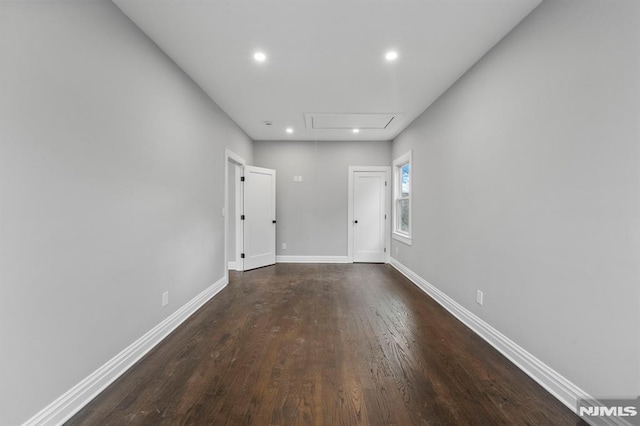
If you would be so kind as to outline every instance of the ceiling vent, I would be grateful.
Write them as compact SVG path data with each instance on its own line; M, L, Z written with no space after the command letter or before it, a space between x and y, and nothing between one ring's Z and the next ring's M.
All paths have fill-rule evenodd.
M305 121L307 129L325 130L350 130L355 128L363 130L388 130L392 128L400 122L403 114L395 113L359 113L355 114L351 113L304 113Z

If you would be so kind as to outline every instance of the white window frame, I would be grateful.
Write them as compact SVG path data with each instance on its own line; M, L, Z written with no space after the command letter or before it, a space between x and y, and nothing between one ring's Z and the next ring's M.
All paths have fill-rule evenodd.
M413 189L413 179L412 150L393 160L393 179L394 183L393 190L393 220L392 237L396 240L400 241L408 245L412 245L412 215L413 203L412 199ZM402 189L401 188L401 167L407 164L409 164L409 211L409 228L407 233L399 230L398 202L401 198Z

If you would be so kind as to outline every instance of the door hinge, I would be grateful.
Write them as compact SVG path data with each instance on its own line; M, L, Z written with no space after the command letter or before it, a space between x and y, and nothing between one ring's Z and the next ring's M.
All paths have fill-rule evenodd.
M385 213L384 217L385 221L387 219L387 215Z
M243 253L241 253L240 257L243 258L245 258L245 254Z
M387 250L385 246L384 251L385 254Z
M241 220L245 220L245 215L241 215L240 218Z
M241 182L244 182L245 181L245 177L243 176L241 176L240 179Z
M385 188L387 185L387 181L385 181Z

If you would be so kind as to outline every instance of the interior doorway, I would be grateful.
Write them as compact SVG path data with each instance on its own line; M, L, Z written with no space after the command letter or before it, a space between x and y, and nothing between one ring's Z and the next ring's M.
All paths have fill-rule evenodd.
M240 213L242 210L242 198L241 183L242 169L245 164L245 160L238 155L227 149L225 152L225 205L224 209L225 223L225 270L231 270L240 271L244 270L241 254L242 250L243 233L242 224L240 220Z
M242 183L242 204L243 208L241 218L244 238L242 258L243 264L243 270L247 270L275 264L276 260L276 170L244 165L244 171Z
M389 226L390 218L389 209L390 167L382 166L350 166L349 171L348 240L348 257L351 262L382 263L388 262L389 258L388 248L389 244Z

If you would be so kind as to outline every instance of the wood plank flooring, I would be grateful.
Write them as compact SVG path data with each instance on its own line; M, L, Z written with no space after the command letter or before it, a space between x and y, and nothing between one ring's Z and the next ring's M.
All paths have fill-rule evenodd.
M390 266L362 264L330 265L279 264L271 267L230 275L230 284L137 364L70 420L67 425L484 425L582 425L575 415Z

